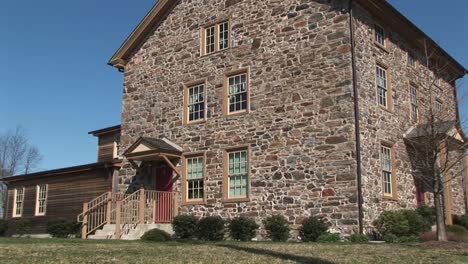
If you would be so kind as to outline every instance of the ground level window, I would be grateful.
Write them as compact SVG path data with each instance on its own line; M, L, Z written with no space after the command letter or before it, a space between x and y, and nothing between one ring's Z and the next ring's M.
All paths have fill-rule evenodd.
M391 196L393 195L392 176L393 178L392 163L392 153L391 148L385 146L381 146L380 154L381 160L381 166L383 181L383 192L385 196Z
M43 184L45 185L38 185L36 188L36 204L35 215L39 216L41 215L45 215L46 210L47 196L47 185Z
M246 198L248 191L248 181L247 158L247 150L242 150L238 151L234 151L228 152L228 170L229 198Z
M204 199L204 164L203 157L194 157L190 158L187 158L187 173L187 201L194 200L200 200Z
M21 188L16 188L14 194L13 214L13 217L20 217L22 216L24 201L25 188L23 187Z

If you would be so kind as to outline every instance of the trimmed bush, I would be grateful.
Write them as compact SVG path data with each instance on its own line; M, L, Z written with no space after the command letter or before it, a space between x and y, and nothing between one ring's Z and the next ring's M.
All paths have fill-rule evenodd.
M230 235L233 239L243 241L249 241L253 239L256 235L256 232L259 227L259 225L253 219L245 217L239 217L232 219L229 224Z
M54 220L49 220L47 223L47 233L49 233L52 237L59 238L66 238L71 234L76 234L76 224L73 222L63 219L52 219Z
M191 215L179 215L175 217L174 218L172 224L174 231L176 237L182 239L190 239L196 236L198 219L195 216Z
M219 216L210 216L200 219L197 226L197 236L200 240L213 241L220 241L224 239L225 233L225 221Z
M422 216L415 210L401 210L402 213L408 222L409 228L408 233L404 235L406 236L419 235L420 233L430 231L431 229L432 224L428 221L424 220L423 216Z
M263 222L265 228L267 232L267 237L276 242L281 241L286 241L289 239L290 235L290 229L287 220L281 215L272 215L274 216L267 217Z
M446 232L448 232L460 235L466 235L468 231L467 229L462 226L458 225L449 225L451 226L446 226Z
M465 215L457 216L454 218L454 224L462 226L466 229L468 229L468 214L463 214Z
M339 234L326 233L321 235L316 239L317 242L324 243L336 243L341 241Z
M431 226L435 224L436 222L436 212L434 207L431 207L427 205L420 205L416 210L417 213L422 216L423 219Z
M5 236L8 229L8 221L4 219L0 219L0 237L3 236Z
M349 242L354 243L365 243L369 242L369 237L367 235L359 234L353 234L348 238Z
M162 230L158 229L154 229L147 231L141 238L141 240L145 241L156 242L163 242L170 241L171 239L171 235L168 233Z
M327 224L315 217L310 217L306 219L305 219L299 231L299 237L300 235L302 241L307 242L312 242L317 240L319 236L323 235L327 232L328 228Z
M407 235L410 230L410 225L407 220L404 213L401 211L385 211L380 215L378 219L375 220L373 224L379 232L381 234L384 236L388 234L392 234L396 236L403 236Z
M395 235L390 233L383 235L383 240L387 243L398 243L398 237Z
M9 222L8 227L9 232L15 235L22 236L30 231L31 226L31 222L27 219L21 219L23 218L19 219L16 219L12 221Z

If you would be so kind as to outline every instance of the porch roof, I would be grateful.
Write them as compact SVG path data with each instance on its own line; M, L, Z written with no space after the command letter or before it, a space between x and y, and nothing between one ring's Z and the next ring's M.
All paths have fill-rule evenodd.
M175 157L180 157L182 154L182 148L165 138L161 139L152 138L146 137L140 137L125 151L123 155L130 160L145 160L152 159L156 158L160 156Z
M432 124L421 124L413 126L409 129L407 131L403 136L406 141L412 141L416 142L421 140L424 141L424 138L431 137L432 135L443 138L446 138L460 146L465 146L468 140L465 135L463 131L460 127L456 121L442 121Z

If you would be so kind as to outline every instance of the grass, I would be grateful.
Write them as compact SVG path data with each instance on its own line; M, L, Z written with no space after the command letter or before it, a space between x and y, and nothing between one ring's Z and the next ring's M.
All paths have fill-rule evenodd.
M0 238L0 255L1 263L270 263L412 263L468 263L468 244L449 243L441 244L436 243L403 245L381 244L350 244L346 243L336 244L302 243L276 243L262 242L254 243L226 242L213 243L189 242L152 243L136 241L103 241L71 239L50 239Z

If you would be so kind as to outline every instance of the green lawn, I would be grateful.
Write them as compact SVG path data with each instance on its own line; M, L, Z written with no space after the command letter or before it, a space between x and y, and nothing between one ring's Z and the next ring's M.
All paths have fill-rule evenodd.
M296 243L270 243L266 242L252 243L225 242L215 243L182 243L178 242L162 243L148 243L136 241L99 241L72 239L24 239L0 238L0 263L164 263L305 263L463 263L468 263L468 244L457 244L453 243L443 244L388 245L382 244L366 244L360 245L344 243L340 244Z

